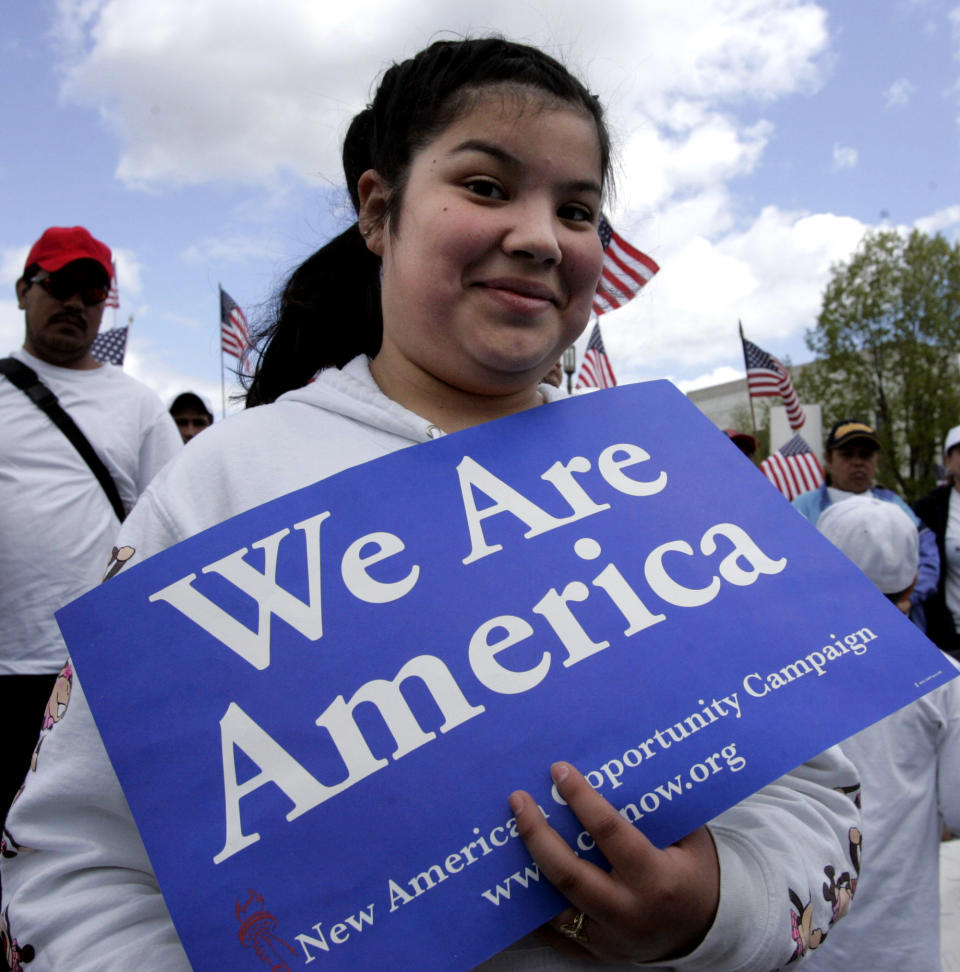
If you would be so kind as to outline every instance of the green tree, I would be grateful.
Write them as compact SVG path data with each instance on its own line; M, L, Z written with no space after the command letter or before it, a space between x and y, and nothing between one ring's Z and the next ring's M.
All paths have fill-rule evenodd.
M798 376L797 386L803 400L822 403L825 427L842 418L860 418L874 425L882 444L880 479L912 501L932 488L946 430L960 423L960 243L950 244L940 233L932 236L913 230L907 237L891 229L867 233L848 262L834 265L815 328L808 331L805 340L817 359Z

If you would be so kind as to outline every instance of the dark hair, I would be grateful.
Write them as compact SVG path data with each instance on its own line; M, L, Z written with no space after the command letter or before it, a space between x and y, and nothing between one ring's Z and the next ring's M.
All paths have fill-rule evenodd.
M207 415L210 419L212 424L213 416L202 398L194 392L187 391L177 395L171 404L168 411L171 415L175 415L182 411L192 411Z
M451 123L484 86L507 84L537 89L582 109L596 124L603 175L606 179L610 162L610 140L599 101L558 61L536 48L497 38L436 42L412 58L387 69L372 102L351 121L343 146L342 158L347 187L355 210L359 211L358 180L369 169L379 172L391 189L384 216L398 211L411 161L415 153ZM306 260L294 271L278 296L273 320L256 337L263 351L246 395L247 407L273 401L286 390L304 385L320 368L341 367L358 354L376 355L381 345L380 259L368 249L356 223Z

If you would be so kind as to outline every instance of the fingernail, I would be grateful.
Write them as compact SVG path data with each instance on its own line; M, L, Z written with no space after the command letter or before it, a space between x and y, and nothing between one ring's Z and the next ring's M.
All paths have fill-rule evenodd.
M566 779L569 774L570 768L569 764L562 762L556 762L551 767L551 776L555 784L560 784Z
M524 802L523 798L520 794L515 792L508 799L509 806L516 817L519 817L524 808Z

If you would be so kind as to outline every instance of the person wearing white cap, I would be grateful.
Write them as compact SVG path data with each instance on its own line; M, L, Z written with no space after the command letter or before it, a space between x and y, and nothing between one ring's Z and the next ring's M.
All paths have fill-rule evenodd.
M919 563L919 547L917 530L907 514L895 505L865 494L830 506L821 514L816 524L821 533L848 556L889 599L893 601L905 614L909 614L909 595L916 581Z
M939 883L941 821L954 834L960 833L960 679L955 679L841 743L841 748L860 770L862 788L864 872L850 878L854 901L848 917L831 929L822 948L810 954L803 964L806 969L909 969L918 972L937 972L941 969ZM850 558L905 614L909 609L909 593L918 571L918 532L909 517L895 505L864 494L827 507L816 523L822 534ZM944 665L958 664L942 655ZM860 844L858 834L851 839L852 846Z
M210 407L202 397L193 392L186 391L177 395L170 404L169 411L176 425L185 444L206 428L213 424L214 419Z
M939 585L925 605L927 616L927 634L941 649L960 659L960 559L960 424L948 430L944 444L944 462L948 476L947 483L937 487L913 505L915 512L936 538L940 556Z

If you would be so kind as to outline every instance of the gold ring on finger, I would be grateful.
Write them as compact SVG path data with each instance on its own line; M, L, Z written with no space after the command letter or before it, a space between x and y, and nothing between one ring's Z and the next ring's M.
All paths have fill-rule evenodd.
M565 936L578 942L585 943L589 941L588 937L583 928L586 916L581 910L572 921L563 923L558 928Z

